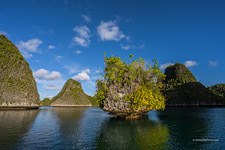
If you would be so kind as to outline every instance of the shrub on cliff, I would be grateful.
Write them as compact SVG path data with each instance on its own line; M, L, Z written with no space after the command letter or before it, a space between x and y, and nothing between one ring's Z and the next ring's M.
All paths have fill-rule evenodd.
M137 60L132 61L131 63L127 63L123 61L118 57L114 57L104 58L105 63L105 67L104 72L103 79L97 81L97 88L96 97L102 109L118 116L127 116L137 114L141 114L150 110L157 110L165 108L164 97L161 91L163 87L162 82L164 78L163 74L158 67L158 64L156 60L154 60L154 66L149 65L141 58Z
M209 87L208 88L211 92L217 96L225 102L225 84L217 84Z

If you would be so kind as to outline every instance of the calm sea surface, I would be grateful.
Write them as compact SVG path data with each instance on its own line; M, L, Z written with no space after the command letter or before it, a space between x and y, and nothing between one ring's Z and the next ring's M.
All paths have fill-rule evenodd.
M112 117L98 108L93 107L87 108L64 108L42 107L38 110L0 111L0 149L25 149L30 150L41 149L39 150L48 149L117 149L139 150L148 149L169 149L173 150L188 149L225 149L225 108L169 108L162 112L158 111L150 111L143 119L132 121L118 120Z

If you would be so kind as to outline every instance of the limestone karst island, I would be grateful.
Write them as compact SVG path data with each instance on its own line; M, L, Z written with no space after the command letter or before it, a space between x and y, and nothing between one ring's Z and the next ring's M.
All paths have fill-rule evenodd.
M17 47L8 39L4 35L0 35L1 63L1 98L1 108L37 108L40 106L62 106L66 107L89 106L99 103L99 106L104 110L121 117L138 117L151 110L163 109L167 106L208 106L225 105L225 84L218 84L210 87L206 87L201 83L197 81L195 77L185 65L177 63L169 66L165 69L165 75L159 68L158 63L155 59L153 66L149 65L149 67L143 59L134 60L132 59L133 55L130 55L131 62L128 64L120 59L119 57L104 57L105 65L103 79L97 80L97 89L96 94L93 98L84 92L80 83L73 79L68 79L58 94L51 99L51 100L47 98L41 102L40 100L35 81L28 63L23 57Z
M171 1L153 0L106 0L25 0L21 1L11 0L1 0L0 5L0 150L155 150L198 150L225 149L225 58L225 1L217 0L191 0L185 1L175 0Z

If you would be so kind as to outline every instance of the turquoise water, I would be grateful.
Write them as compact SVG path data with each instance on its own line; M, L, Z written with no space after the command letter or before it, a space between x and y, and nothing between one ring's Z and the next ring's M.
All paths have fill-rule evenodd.
M169 108L162 112L158 111L150 111L143 119L130 121L120 120L112 117L100 109L95 107L85 108L64 108L42 107L38 110L0 111L0 149L130 149L169 149L173 150L180 149L225 149L225 108Z

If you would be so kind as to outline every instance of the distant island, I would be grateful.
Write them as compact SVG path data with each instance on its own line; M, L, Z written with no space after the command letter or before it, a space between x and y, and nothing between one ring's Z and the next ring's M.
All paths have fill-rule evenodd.
M165 73L166 77L164 81L164 84L165 88L164 93L166 100L166 105L169 106L218 106L225 105L225 84L220 84L209 87L205 87L202 83L198 82L194 75L193 75L189 69L182 64L177 63L175 64L170 66L166 68Z
M53 97L52 102L50 105L51 106L64 106L68 107L87 106L91 106L91 103L88 96L85 94L82 88L80 83L72 79L69 79L65 84L62 89L57 96Z
M96 81L97 89L95 96L89 96L84 92L80 83L72 79L68 79L60 92L51 100L46 98L42 101L40 101L35 80L29 65L15 45L3 35L0 35L0 108L37 108L40 106L58 106L67 107L90 106L99 106L104 110L121 117L137 117L150 110L161 110L168 106L225 106L225 84L217 84L210 87L206 87L196 79L189 69L182 64L177 63L166 68L163 74L159 68L156 59L153 66L147 66L146 62L142 59L132 60L134 55L130 55L131 63L127 64L118 57L110 57L105 59L104 79Z

